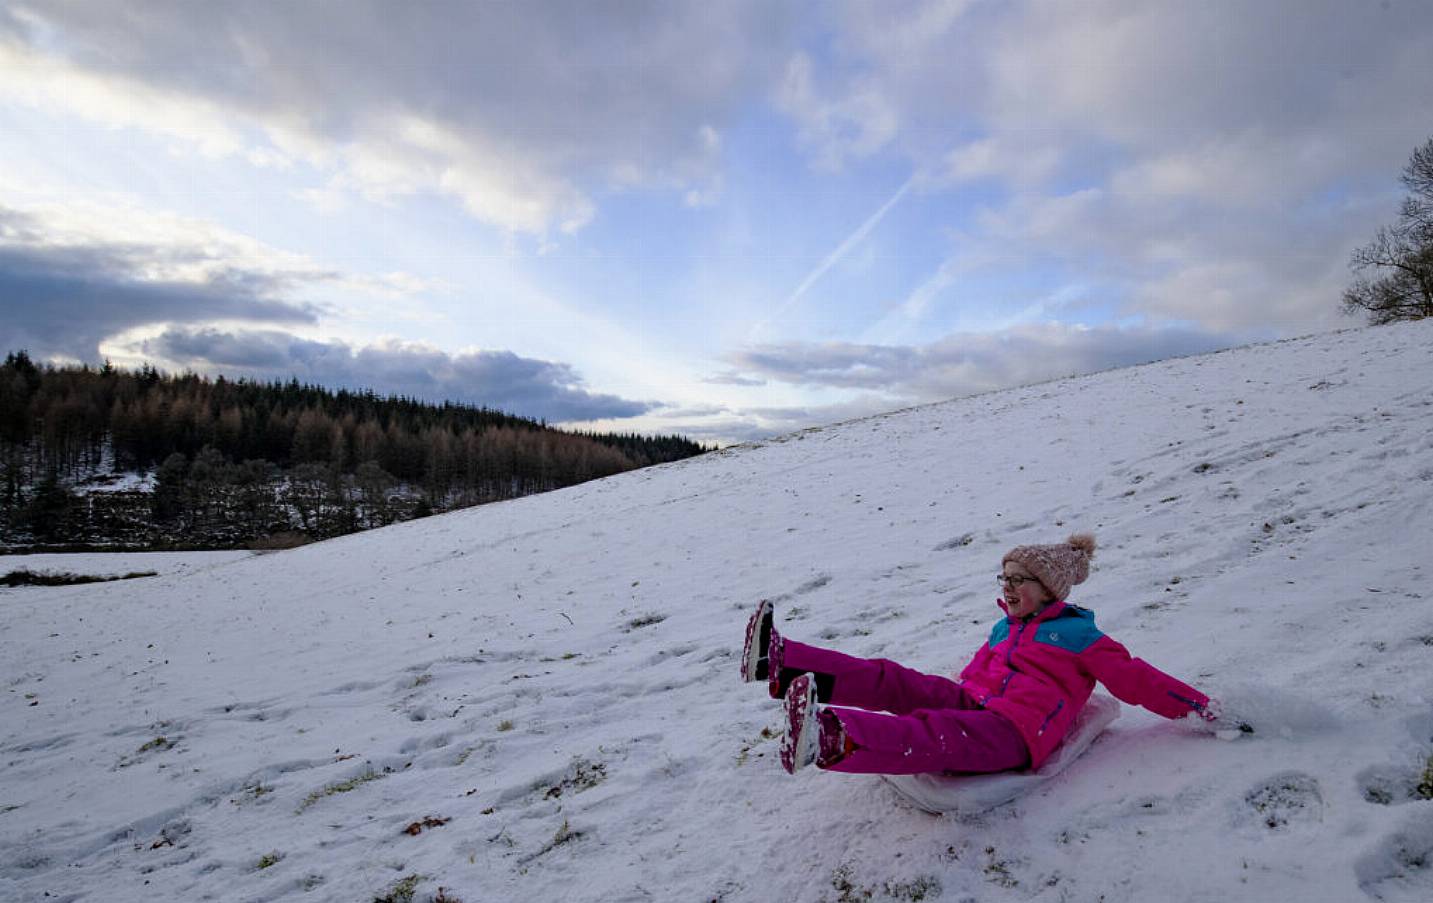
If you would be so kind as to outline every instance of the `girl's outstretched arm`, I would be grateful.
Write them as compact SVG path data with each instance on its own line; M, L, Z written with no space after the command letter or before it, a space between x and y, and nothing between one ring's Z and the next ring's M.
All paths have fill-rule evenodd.
M1180 718L1195 712L1203 716L1211 700L1206 695L1140 659L1132 658L1124 646L1108 636L1102 636L1081 654L1080 661L1086 671L1120 700L1133 705L1139 705L1167 718Z

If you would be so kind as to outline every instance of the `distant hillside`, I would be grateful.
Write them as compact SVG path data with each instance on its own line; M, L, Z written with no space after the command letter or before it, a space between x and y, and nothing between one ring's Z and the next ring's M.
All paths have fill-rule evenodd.
M684 438L564 432L541 422L482 407L443 404L300 384L168 375L149 366L139 369L39 366L22 351L9 354L0 368L0 534L6 547L90 545L130 547L217 547L243 544L281 533L328 537L441 511L524 496L702 453L705 448Z

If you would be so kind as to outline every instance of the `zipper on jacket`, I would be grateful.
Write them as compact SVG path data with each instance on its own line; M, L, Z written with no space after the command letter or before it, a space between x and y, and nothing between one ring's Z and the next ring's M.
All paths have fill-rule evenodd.
M1205 706L1191 699L1185 697L1173 691L1168 691L1169 695L1179 701L1189 706L1194 711L1202 712Z
M1000 691L996 696L1003 696L1015 673L1012 660L1013 652L1022 636L1027 623L1022 621L1016 635L1015 639L1007 649L1007 666L1008 672L1002 683Z
M1042 735L1052 720L1062 710L1065 700L1061 700L1054 709L1045 719L1036 735Z

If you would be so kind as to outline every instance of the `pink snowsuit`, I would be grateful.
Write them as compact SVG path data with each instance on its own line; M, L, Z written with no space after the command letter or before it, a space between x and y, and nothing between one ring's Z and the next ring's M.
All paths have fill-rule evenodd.
M783 639L782 671L816 671L818 686L855 747L851 753L825 766L835 771L898 774L929 772L990 772L1027 766L1036 770L1058 746L1098 681L1125 703L1139 705L1168 718L1181 718L1208 705L1208 697L1139 659L1131 658L1125 647L1097 630L1091 611L1056 601L1025 621L1002 618L956 680L917 672L887 660L865 660Z

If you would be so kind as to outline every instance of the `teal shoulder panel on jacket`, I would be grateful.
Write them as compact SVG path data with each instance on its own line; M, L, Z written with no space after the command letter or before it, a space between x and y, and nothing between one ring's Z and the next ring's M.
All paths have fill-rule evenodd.
M1038 625L1034 638L1036 642L1054 646L1076 654L1082 653L1104 635L1096 626L1093 613L1088 610L1068 605L1059 617Z
M1009 634L1009 623L1007 618L1002 617L993 625L988 644L993 649L1008 638Z

